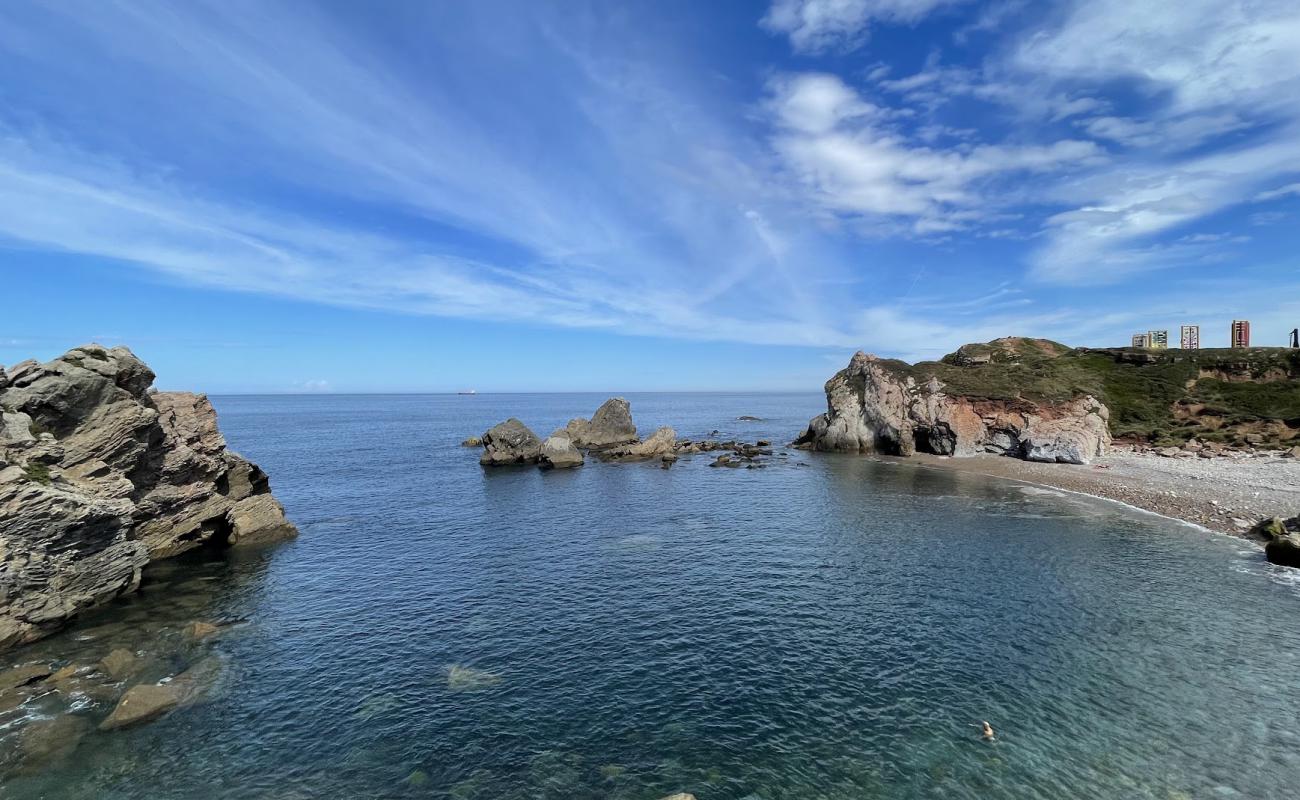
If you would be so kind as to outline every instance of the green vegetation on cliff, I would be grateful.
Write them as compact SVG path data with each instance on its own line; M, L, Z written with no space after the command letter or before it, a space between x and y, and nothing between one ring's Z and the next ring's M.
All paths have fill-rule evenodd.
M967 345L938 361L909 365L899 361L881 361L884 366L914 378L919 385L937 377L948 394L1003 401L1021 399L1038 403L1058 403L1086 394L1099 398L1111 410L1110 425L1114 437L1145 440L1160 444L1178 444L1192 438L1229 443L1274 445L1300 443L1300 351L1276 348L1180 350L1076 349L1042 339L1007 338L984 344Z

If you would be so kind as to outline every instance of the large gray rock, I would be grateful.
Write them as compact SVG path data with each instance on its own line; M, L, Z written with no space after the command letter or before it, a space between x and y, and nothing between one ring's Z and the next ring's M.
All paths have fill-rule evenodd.
M203 394L149 392L154 373L126 348L86 345L43 365L29 360L10 369L0 395L3 425L0 429L0 649L44 637L77 613L138 588L141 571L149 561L174 555L210 542L234 543L295 535L296 531L270 496L269 482L262 470L228 450L218 429L215 411Z
M601 405L590 420L577 418L570 421L565 429L574 446L592 449L599 449L612 447L637 441L637 430L632 420L629 403L624 398L616 397L608 400Z
M541 450L540 463L543 468L558 469L571 468L583 465L584 457L581 451L576 448L567 436L553 434L542 443Z
M482 437L484 451L480 457L480 464L488 466L537 463L541 455L541 441L529 428L516 418L511 418L486 431Z
M1271 563L1294 568L1300 568L1300 534L1290 533L1285 535L1273 538L1265 547L1266 558Z
M936 379L920 384L874 356L860 352L854 355L849 365L825 383L828 411L812 419L795 444L818 450L852 452L872 452L908 456L918 451L957 456L990 453L1031 460L1083 464L1104 453L1109 446L1108 409L1092 396L1083 396L1045 407L1025 400L997 400L948 394L943 384Z

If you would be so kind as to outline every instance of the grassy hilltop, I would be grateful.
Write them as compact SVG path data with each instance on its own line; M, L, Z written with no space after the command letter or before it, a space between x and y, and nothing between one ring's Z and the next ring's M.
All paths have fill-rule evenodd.
M934 376L946 385L946 393L995 400L1027 400L1054 404L1088 393L1109 406L1111 433L1117 438L1143 440L1162 445L1180 444L1191 438L1234 444L1276 446L1300 443L1300 351L1281 348L1171 350L1071 348L1049 340L1012 337L964 347L938 361L909 365L900 361L883 362L891 369L911 376L921 385Z

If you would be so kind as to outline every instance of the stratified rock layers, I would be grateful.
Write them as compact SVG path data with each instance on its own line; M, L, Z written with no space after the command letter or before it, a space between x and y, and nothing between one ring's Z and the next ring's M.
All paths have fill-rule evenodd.
M270 493L268 478L257 466L227 450L212 407L203 394L150 392L154 373L127 349L86 345L46 364L24 361L0 378L0 649L42 637L79 612L137 588L143 567L152 560L172 556L207 543L230 545L278 540L297 534Z
M911 455L917 451L956 456L991 453L1038 461L1082 464L1104 453L1110 442L1107 408L1092 396L1081 396L1054 405L1017 398L990 399L949 394L936 378L919 385L912 376L899 373L874 356L858 352L847 366L825 384L829 411L812 419L797 443L819 450Z

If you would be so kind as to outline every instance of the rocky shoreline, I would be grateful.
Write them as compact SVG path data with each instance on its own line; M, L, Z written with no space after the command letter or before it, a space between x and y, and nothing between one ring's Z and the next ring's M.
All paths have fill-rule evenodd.
M227 449L212 406L204 394L153 391L154 372L127 349L89 344L44 364L26 360L0 375L0 650L37 640L60 629L79 614L138 589L145 565L202 547L240 547L282 540L298 534L271 493L268 476L256 465Z

